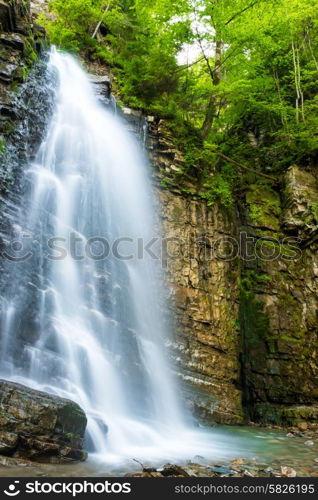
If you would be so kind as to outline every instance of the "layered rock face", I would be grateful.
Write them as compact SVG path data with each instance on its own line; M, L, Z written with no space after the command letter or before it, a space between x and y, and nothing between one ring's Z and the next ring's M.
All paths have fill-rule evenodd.
M173 138L162 122L158 124L150 120L149 145L158 195L160 202L158 209L161 216L166 258L163 254L163 264L171 294L169 301L171 307L172 329L174 333L174 340L171 347L186 401L195 414L205 420L227 423L243 423L242 398L240 384L240 335L238 322L239 308L239 288L238 284L239 268L237 260L228 257L231 250L231 240L236 235L238 223L235 212L226 214L218 206L207 207L206 202L198 196L199 186L193 178L183 179L178 187L174 174L183 166L183 157L173 144Z
M67 400L41 392L30 389L18 384L0 380L0 454L42 462L58 463L86 459L86 453L82 450L84 434L87 421L85 414L77 404Z
M45 75L45 62L38 59L45 44L45 35L43 30L32 22L30 12L30 1L15 0L8 2L1 2L0 23L2 28L0 38L0 162L3 185L4 181L9 185L11 171L5 171L7 164L14 162L22 164L35 152L45 132L45 126L50 108L51 95L47 92L49 84L48 79ZM6 187L2 185L2 191Z
M261 187L251 186L247 196L245 228L254 246L254 256L246 260L243 275L243 287L241 301L241 323L244 342L244 357L245 395L250 414L253 419L268 422L291 424L303 420L314 421L318 419L318 250L317 242L318 220L317 202L318 198L318 178L315 170L306 170L293 166L285 174L282 185L278 190L267 188L258 193ZM250 247L249 256L253 255Z
M41 50L41 46L44 35L44 30L32 22L30 10L30 0L9 0L11 1L0 1L0 26L1 30L0 41L0 59L1 63L0 67L1 97L3 100L9 92L8 84L16 83L22 83L25 79L28 67L30 68L35 61L37 53ZM7 88L2 84L7 83Z
M167 248L171 257L167 259L167 276L171 291L172 303L173 331L177 334L172 346L179 371L190 407L194 407L195 413L205 419L228 423L242 423L242 412L240 382L240 364L239 360L240 340L238 325L238 270L232 263L217 257L222 255L222 246L226 249L228 236L234 231L233 223L216 207L212 210L207 207L205 202L164 189L160 194L164 235L168 239Z

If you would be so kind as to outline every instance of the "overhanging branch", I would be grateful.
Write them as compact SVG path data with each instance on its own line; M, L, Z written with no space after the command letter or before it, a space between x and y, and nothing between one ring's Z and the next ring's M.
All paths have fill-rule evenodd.
M276 182L277 179L271 176L255 170L242 164L239 162L230 158L224 154L212 148L208 147L206 148L210 150L210 151L214 153L218 156L231 163L239 167L240 168L245 170L272 181Z

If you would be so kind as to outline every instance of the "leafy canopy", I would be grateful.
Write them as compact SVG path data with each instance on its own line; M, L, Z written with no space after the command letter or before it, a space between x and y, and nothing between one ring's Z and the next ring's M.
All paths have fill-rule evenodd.
M170 120L170 127L185 152L189 169L198 168L203 177L212 201L220 195L229 206L229 192L237 183L237 169L212 152L202 154L204 144L209 150L221 151L238 162L261 172L279 172L294 163L302 165L316 165L318 158L318 13L316 0L181 0L67 0L50 0L50 19L41 16L40 22L46 27L52 42L64 49L82 53L86 57L99 60L111 67L120 94L126 103ZM180 50L190 55L180 63ZM92 37L98 23L102 23L96 38Z

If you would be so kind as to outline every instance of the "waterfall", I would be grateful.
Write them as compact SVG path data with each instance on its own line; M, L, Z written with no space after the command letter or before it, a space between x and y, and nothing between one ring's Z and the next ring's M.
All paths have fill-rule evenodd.
M185 422L176 385L166 358L164 345L168 338L160 307L161 298L160 261L143 249L157 234L152 199L153 195L147 173L147 164L142 149L116 116L101 105L95 97L88 77L72 56L52 50L48 66L52 79L56 79L55 109L46 136L35 159L25 170L23 200L18 208L13 226L16 240L14 257L10 254L2 265L8 280L1 292L1 376L76 401L85 411L88 417L87 444L89 451L105 460L114 461L123 457L149 459L178 457L201 451L198 435Z

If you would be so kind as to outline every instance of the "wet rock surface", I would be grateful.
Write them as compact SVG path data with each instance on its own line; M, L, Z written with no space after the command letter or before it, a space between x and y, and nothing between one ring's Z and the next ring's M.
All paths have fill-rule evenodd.
M22 385L0 380L0 454L16 459L23 458L33 461L54 463L83 460L87 457L82 448L85 429L87 421L85 413L76 403L41 392L30 389Z
M18 222L18 217L20 202L20 196L29 188L28 183L22 181L25 169L34 158L40 144L45 135L53 104L54 76L48 72L45 51L46 43L44 33L31 20L28 1L16 1L10 3L10 13L12 24L7 28L14 31L2 33L0 41L0 235L0 250L5 259L1 259L0 272L0 303L3 299L3 291L7 288L10 279L7 267L9 260L6 256L12 256L11 241L17 241L22 247L25 240ZM17 358L20 354L17 349L12 355ZM21 338L21 349L26 340Z
M145 468L140 472L125 475L128 477L205 477L294 477L318 477L318 467L314 464L311 466L302 466L298 467L298 472L292 467L284 465L282 461L278 460L271 462L264 462L242 458L236 458L228 463L202 464L194 462L190 462L186 465L181 466L169 464L157 469Z
M48 91L49 83L49 78L46 72L46 66L44 52L47 47L44 33L42 29L31 21L30 12L30 2L18 0L7 4L11 22L6 31L0 34L0 138L1 142L0 153L0 166L1 192L7 191L10 187L9 178L17 184L19 179L17 175L13 178L14 167L11 163L19 164L21 171L25 163L35 152L45 132L45 127L51 107L52 94Z

